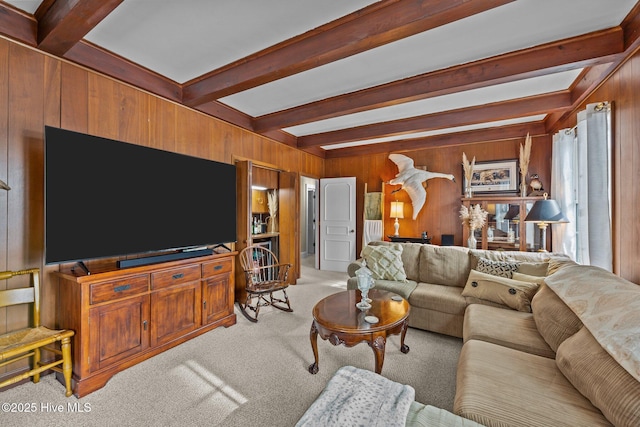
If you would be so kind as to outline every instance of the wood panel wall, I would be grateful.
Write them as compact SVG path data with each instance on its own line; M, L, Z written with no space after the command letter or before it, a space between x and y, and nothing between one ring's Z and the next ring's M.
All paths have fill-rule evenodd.
M519 140L489 141L461 146L430 148L401 153L413 159L416 167L425 166L430 171L451 174L456 178L454 182L439 177L427 181L427 199L415 222L412 218L413 212L410 199L405 191L390 194L400 186L385 185L385 212L390 212L390 203L395 200L405 202L404 211L404 219L400 219L400 235L416 237L425 231L432 237L432 243L440 244L442 234L453 234L455 245L462 245L462 225L459 219L459 212L461 205L463 174L461 165L463 152L471 159L475 156L477 162L512 159L518 159L520 145L524 143L525 135ZM368 184L368 191L381 191L382 183L386 183L398 173L397 166L387 158L389 153L368 156L337 158L325 160L325 173L328 177L355 176L357 184L357 219L362 218L364 183ZM550 158L546 153L550 152L551 138L547 135L532 138L532 148L529 174L538 173L547 189L550 182ZM386 217L384 227L386 234L393 234L393 219ZM358 254L361 249L362 225L358 224Z
M320 158L276 142L82 68L5 39L0 38L0 178L12 186L10 191L0 191L0 270L15 270L30 267L43 268L43 323L53 327L57 289L47 275L53 267L44 267L44 204L43 177L44 155L44 126L48 125L224 162L231 163L237 158L250 159L286 171L316 177L323 176L324 161ZM0 333L24 326L29 318L25 310L0 310ZM82 194L68 194L68 202L82 208ZM14 281L0 283L1 289L14 286ZM83 231L69 229L70 233Z

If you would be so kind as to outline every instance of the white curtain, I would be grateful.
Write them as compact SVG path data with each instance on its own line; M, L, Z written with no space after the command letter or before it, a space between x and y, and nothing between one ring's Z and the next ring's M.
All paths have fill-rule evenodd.
M553 252L568 254L575 261L577 252L576 205L576 192L577 168L575 131L571 129L563 129L553 136L552 161L551 197L556 200L569 222L560 224L552 224L553 239L552 244Z
M611 103L605 103L589 104L585 110L578 113L577 134L573 149L567 148L573 135L572 131L562 130L554 136L554 150L552 160L552 197L558 201L565 214L574 225L554 225L554 250L568 254L580 263L598 266L612 271L611 190L612 173L611 150ZM556 145L559 154L556 158Z

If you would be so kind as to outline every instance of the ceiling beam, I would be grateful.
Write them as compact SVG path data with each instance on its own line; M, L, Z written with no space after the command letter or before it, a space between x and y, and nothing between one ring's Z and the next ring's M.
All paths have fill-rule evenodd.
M36 20L32 17L6 3L0 3L0 34L4 35L25 44L36 47L37 24Z
M514 0L397 0L377 3L294 38L283 42L192 80L183 87L183 101L186 105L195 106L283 78L414 35L511 2Z
M567 90L551 93L475 106L386 122L298 137L298 147L322 146L354 141L385 137L475 124L543 114L556 110L570 108L572 104L570 94Z
M273 113L256 118L254 125L257 132L278 128L283 128L352 113L474 89L583 67L604 62L610 62L614 56L624 52L623 30L617 27L612 29L595 32L584 35L542 45L428 73L362 90L325 99Z
M36 12L36 18L38 22L38 47L42 50L61 57L76 44L124 0L56 0L50 6L40 13Z
M179 101L181 97L181 89L179 85L171 80L152 71L93 44L83 40L72 47L64 56L64 58L107 75L118 80L174 101Z
M326 150L325 159L361 156L384 153L414 151L424 149L457 146L494 141L520 139L528 133L533 136L546 134L543 122L533 122L516 124L500 127L486 128L462 132L451 133L411 139L386 142L377 144L364 145L331 150Z

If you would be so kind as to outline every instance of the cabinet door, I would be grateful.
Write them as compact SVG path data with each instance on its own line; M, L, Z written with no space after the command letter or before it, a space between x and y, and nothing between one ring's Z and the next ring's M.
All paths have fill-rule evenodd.
M233 313L234 293L231 273L211 277L203 281L203 324L207 324L225 317Z
M200 281L178 285L151 293L151 346L156 346L173 340L182 336L199 327L201 315L200 308Z
M105 367L145 350L149 345L149 295L144 295L139 297L123 300L91 309L89 316L90 369L94 371Z

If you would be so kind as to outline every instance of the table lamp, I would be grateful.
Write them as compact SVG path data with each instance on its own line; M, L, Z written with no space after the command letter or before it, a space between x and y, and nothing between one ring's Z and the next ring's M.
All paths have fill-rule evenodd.
M541 252L546 252L546 229L550 223L564 223L569 222L568 220L561 211L558 203L554 200L547 198L548 194L544 192L544 200L540 200L536 201L524 220L526 222L530 222L537 223L540 230L540 238L541 246L539 250Z
M394 236L399 236L399 223L398 219L404 218L403 214L404 202L393 201L395 202L391 202L390 213L390 218L395 218L394 229Z

